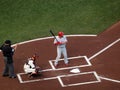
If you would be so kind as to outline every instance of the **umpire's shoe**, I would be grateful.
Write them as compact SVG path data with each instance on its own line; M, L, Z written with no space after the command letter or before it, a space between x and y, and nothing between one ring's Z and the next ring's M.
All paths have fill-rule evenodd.
M16 76L9 76L9 78L16 78Z

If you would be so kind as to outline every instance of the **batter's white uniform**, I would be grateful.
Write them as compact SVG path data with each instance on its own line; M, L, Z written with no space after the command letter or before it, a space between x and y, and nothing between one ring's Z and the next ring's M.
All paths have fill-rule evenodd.
M24 64L24 69L25 73L28 73L26 74L31 73L35 73L36 71L34 63L34 61L30 59L28 59L28 62Z
M66 50L66 44L68 42L67 39L65 35L63 37L56 36L57 40L56 39L54 40L54 44L57 43L58 41L61 42L62 44L57 45L57 56L54 65L56 66L58 65L58 62L60 58L62 53L64 57L64 62L65 64L68 64L68 59L67 59L67 50ZM57 41L57 40L59 40Z

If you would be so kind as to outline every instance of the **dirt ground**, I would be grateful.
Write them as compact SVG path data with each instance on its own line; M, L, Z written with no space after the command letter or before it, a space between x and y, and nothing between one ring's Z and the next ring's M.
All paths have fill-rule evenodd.
M56 57L56 47L53 43L53 38L51 37L42 38L30 41L20 43L20 44L17 49L14 56L14 59L15 73L19 76L15 79L11 79L7 77L2 77L2 73L4 66L3 57L0 51L0 61L1 59L0 66L0 75L1 73L0 80L0 86L1 90L49 90L47 89L56 90L120 90L120 38L120 22L117 22L117 23L113 25L109 28L103 32L98 35L94 36L77 35L75 36L67 35L68 41L69 41L67 45L68 58L70 62L68 66L65 66L62 60L59 63L59 65L56 69L53 64L53 63ZM36 52L39 57L37 61L36 60L38 66L40 66L43 71L41 76L35 78L29 79L25 73L24 75L23 66L28 57L32 56ZM71 73L70 71L75 68L79 69L81 73Z

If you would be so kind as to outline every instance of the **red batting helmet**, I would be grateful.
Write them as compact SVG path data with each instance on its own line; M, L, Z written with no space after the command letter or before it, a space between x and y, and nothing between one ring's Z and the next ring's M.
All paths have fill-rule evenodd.
M62 32L58 32L58 36L63 37L64 33Z

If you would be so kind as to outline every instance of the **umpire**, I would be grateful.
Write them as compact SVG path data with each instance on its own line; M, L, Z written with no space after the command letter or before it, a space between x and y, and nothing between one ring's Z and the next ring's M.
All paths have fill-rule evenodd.
M6 40L2 46L0 48L2 51L4 58L5 67L4 68L3 75L2 76L4 77L9 76L9 78L16 78L16 76L14 72L13 58L13 55L16 48L16 45L15 48L12 48L11 45L11 41L10 40Z

